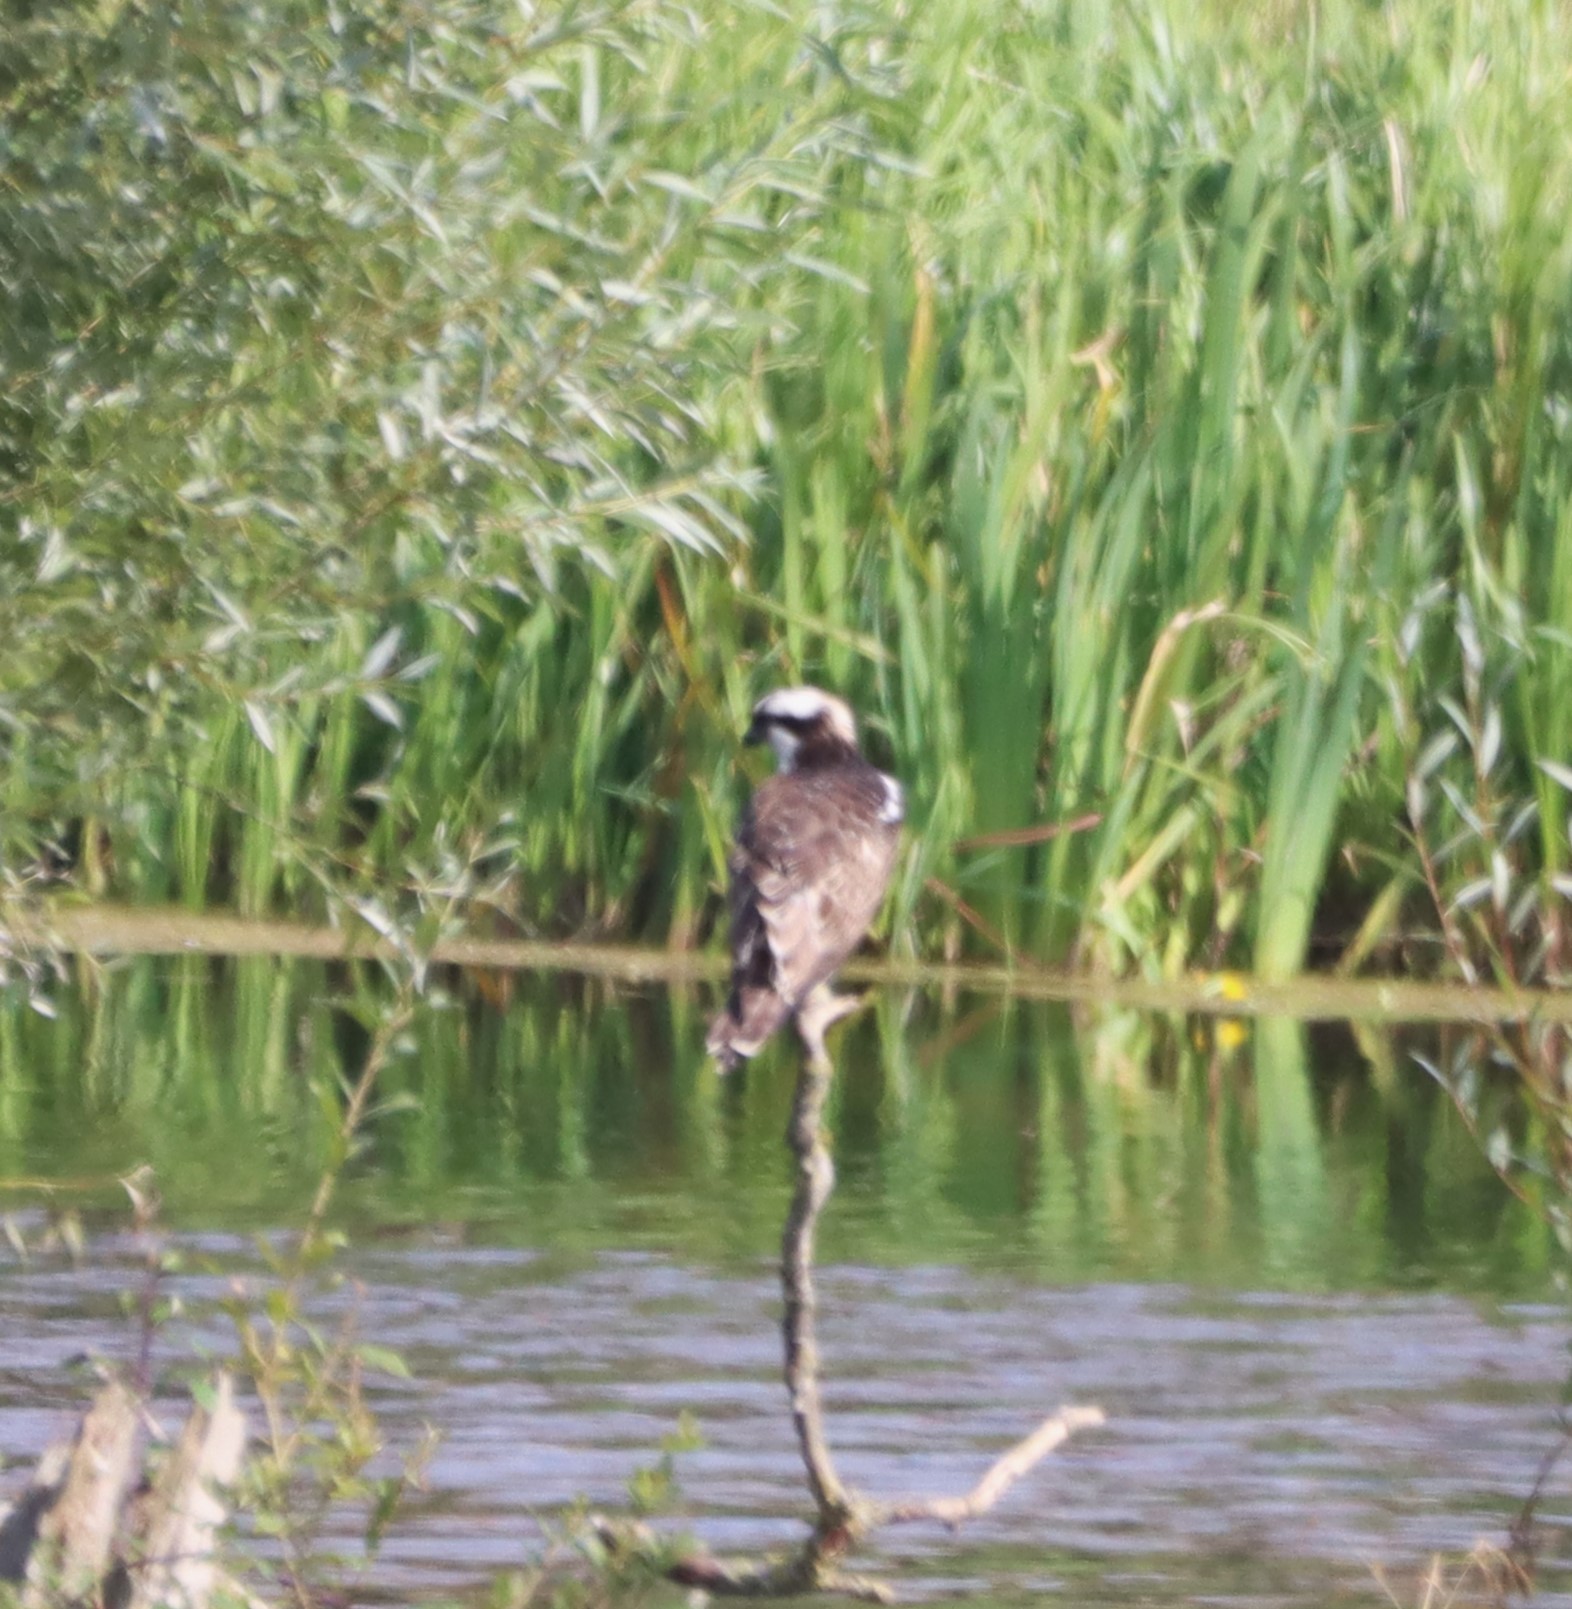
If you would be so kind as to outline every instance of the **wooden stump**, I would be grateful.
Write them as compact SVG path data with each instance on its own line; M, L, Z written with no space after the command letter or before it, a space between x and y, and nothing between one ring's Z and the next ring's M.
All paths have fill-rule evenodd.
M215 1539L227 1511L220 1492L238 1478L247 1428L227 1374L218 1375L211 1410L194 1404L180 1439L149 1482L142 1469L142 1407L132 1390L117 1381L107 1384L84 1415L72 1440L48 1448L20 1496L0 1514L0 1582L19 1585L21 1609L46 1609L52 1604L106 1605L108 1609L207 1609L215 1595L257 1603L215 1562Z

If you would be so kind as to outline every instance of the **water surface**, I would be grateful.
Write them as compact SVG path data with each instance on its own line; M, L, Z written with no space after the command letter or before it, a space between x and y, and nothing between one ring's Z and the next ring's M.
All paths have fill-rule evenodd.
M1318 1029L892 993L847 1032L831 1115L841 1182L822 1227L822 1326L832 1436L847 1478L882 1495L959 1489L1040 1416L1065 1401L1101 1403L1111 1423L1069 1446L959 1537L930 1527L887 1531L869 1560L911 1596L986 1592L999 1601L1309 1603L1383 1600L1369 1563L1401 1573L1505 1531L1553 1437L1568 1334L1553 1238L1500 1184L1443 1094L1409 1057L1423 1031ZM342 1198L365 1333L405 1351L418 1380L378 1387L390 1438L409 1445L426 1419L443 1432L427 1495L397 1526L365 1582L372 1594L403 1599L451 1591L530 1558L543 1519L580 1497L613 1508L684 1409L698 1416L706 1446L677 1460L686 1523L717 1549L771 1546L795 1537L806 1504L780 1388L774 1252L790 1181L781 1141L794 1069L783 1054L723 1083L701 1061L704 995L601 984L449 979L450 998L421 1015ZM0 1449L23 1459L60 1430L84 1388L65 1360L89 1348L124 1356L131 1342L116 1297L137 1272L111 1176L147 1161L159 1172L171 1227L197 1256L182 1282L190 1316L160 1340L166 1364L224 1344L221 1273L255 1264L249 1236L298 1222L364 1034L339 1004L354 975L315 963L191 960L118 966L62 996L54 1023L13 1004L0 1012L0 1178L72 1181L53 1201L81 1210L89 1244L81 1265L47 1255L0 1271ZM1572 1591L1554 1492L1544 1541L1547 1602ZM23 1227L36 1233L45 1199L36 1188L6 1191ZM325 1319L347 1293L320 1293Z

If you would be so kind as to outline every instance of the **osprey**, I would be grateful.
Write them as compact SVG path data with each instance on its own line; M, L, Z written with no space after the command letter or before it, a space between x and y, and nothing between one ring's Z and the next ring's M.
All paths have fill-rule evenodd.
M829 979L860 941L883 901L905 812L901 786L861 757L853 714L845 702L813 686L776 690L757 703L744 742L769 742L777 757L778 771L756 790L740 826L730 864L732 975L727 1005L710 1026L706 1046L725 1072L752 1054Z

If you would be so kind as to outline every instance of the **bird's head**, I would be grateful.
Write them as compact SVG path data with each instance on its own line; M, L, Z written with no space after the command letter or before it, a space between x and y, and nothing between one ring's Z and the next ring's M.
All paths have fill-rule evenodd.
M747 743L769 743L776 755L779 770L784 773L806 766L834 763L858 755L856 723L851 710L844 701L816 687L803 686L775 690L759 701L744 739Z

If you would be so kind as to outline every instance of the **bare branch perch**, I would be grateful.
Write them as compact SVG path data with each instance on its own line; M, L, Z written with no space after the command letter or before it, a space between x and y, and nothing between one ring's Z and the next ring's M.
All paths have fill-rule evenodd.
M835 1165L822 1136L822 1115L834 1070L822 1041L827 1028L856 1005L855 1001L833 996L821 986L799 1012L798 1029L805 1050L787 1140L796 1158L797 1183L783 1233L782 1257L784 1377L808 1485L817 1509L820 1532L841 1527L851 1515L848 1495L835 1470L824 1428L818 1380L817 1307L813 1276L817 1220L835 1185Z
M1104 1424L1103 1410L1095 1407L1063 1407L996 1460L966 1495L881 1503L846 1488L835 1468L825 1428L819 1386L813 1265L817 1220L833 1189L835 1174L821 1119L834 1070L823 1043L826 1029L858 1005L821 987L804 1002L796 1021L804 1052L787 1138L796 1161L796 1183L782 1238L784 1376L807 1483L817 1511L812 1532L799 1551L780 1559L725 1560L700 1551L673 1558L660 1558L660 1544L646 1528L595 1521L601 1540L618 1551L643 1557L670 1580L720 1596L747 1597L832 1593L869 1601L890 1602L894 1596L889 1584L842 1570L839 1561L881 1524L928 1520L956 1526L987 1511L1020 1479L1076 1432Z

